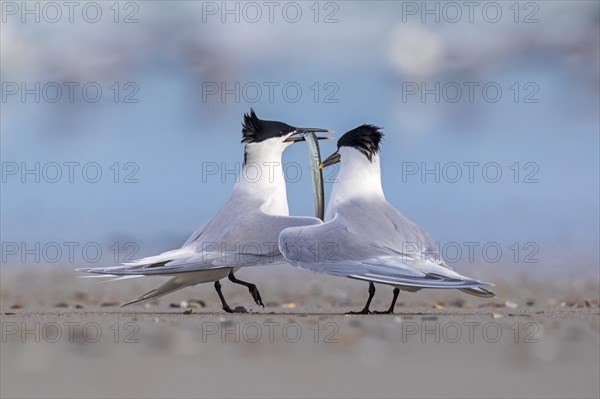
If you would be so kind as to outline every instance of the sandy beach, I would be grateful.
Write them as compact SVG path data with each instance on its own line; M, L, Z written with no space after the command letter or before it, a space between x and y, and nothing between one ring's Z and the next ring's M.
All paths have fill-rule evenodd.
M600 1L168 1L9 1L0 1L0 398L600 398ZM226 313L212 283L189 287L149 302L121 307L165 283L172 276L135 278L109 282L74 269L133 266L123 273L187 272L166 288L227 276L226 270L204 273L205 268L222 266L236 270L235 278L257 285L265 306L257 306L247 288L222 278L222 292L235 313ZM363 309L368 295L368 282L304 271L324 271L369 280L428 286L491 283L495 297L480 298L450 289L399 293L394 314L346 314ZM388 310L393 287L378 285L370 310ZM273 262L277 247L298 268ZM288 217L319 216L327 225ZM442 260L462 277L439 267Z
M62 268L6 268L1 271L1 393L2 397L371 397L599 397L600 313L597 282L585 281L554 285L524 281L496 282L497 299L484 300L453 291L425 291L401 294L395 315L344 315L344 311L361 309L366 296L367 284L338 278L315 275L287 268L270 267L239 275L257 282L267 307L257 309L245 288L223 282L223 290L231 305L246 307L248 314L227 314L220 310L219 300L210 284L192 287L147 304L120 308L121 304L159 283L149 278L99 284L87 279L78 279L79 273ZM385 309L391 297L391 287L379 287L371 309Z

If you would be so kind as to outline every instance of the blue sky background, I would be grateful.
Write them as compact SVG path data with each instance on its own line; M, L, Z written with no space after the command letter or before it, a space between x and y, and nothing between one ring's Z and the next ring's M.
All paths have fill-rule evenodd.
M210 218L231 193L234 176L202 178L203 163L218 163L232 169L242 161L241 115L253 106L261 118L282 120L297 126L327 127L339 135L361 123L373 123L384 127L385 139L382 149L383 186L389 201L410 218L425 227L440 244L474 242L499 244L503 251L501 262L489 263L477 249L474 263L463 254L458 263L465 267L483 267L486 271L530 276L595 277L599 274L599 181L600 5L596 2L532 2L538 8L522 9L517 23L509 2L500 2L502 17L492 24L476 9L473 23L465 15L455 23L441 10L439 23L431 16L407 13L407 2L349 2L321 3L317 24L311 2L299 2L303 17L293 24L276 11L272 24L265 15L255 23L248 22L255 14L241 14L238 24L231 15L207 14L207 2L159 2L138 3L137 23L115 23L108 3L101 2L104 17L94 25L75 15L73 24L63 18L57 23L26 21L4 11L1 35L1 156L2 160L1 227L2 243L25 243L27 248L54 242L99 243L105 254L98 264L111 263L111 243L135 242L139 257L178 247L193 230ZM104 91L97 103L86 102L77 88L73 103L64 95L55 103L6 93L13 83L34 87L34 83L96 82ZM103 176L98 183L86 183L77 167L72 184L64 173L57 183L9 173L13 165L32 167L38 161L41 167L51 162L99 163ZM300 179L287 185L291 214L313 214L312 193L305 146L297 145L285 152L284 162L302 166ZM465 88L458 102L406 94L407 84L434 86ZM221 98L202 91L213 83L233 88L238 81L241 87L253 81L264 88L260 101L252 102L254 92ZM406 175L407 166L431 167L460 164L463 177L453 184L454 172L437 182L432 175ZM503 176L494 184L483 179L481 166L476 168L473 182L468 181L466 162L497 163ZM110 87L114 83L135 83L137 103L115 102ZM498 102L485 101L480 87L492 83L503 90ZM303 90L297 103L285 98L280 88L290 83ZM527 243L535 243L537 263L523 263ZM469 102L464 82L478 82L473 101ZM3 254L3 265L23 264L20 256ZM124 176L135 169L127 163L135 163L137 183L123 183ZM324 157L336 148L333 141L321 144ZM279 83L270 102L265 82ZM40 264L72 264L65 254L55 263L41 259ZM522 249L517 262L510 248L516 241ZM117 162L121 173L116 184L111 166ZM523 23L524 15L534 12L535 23ZM519 163L519 182L514 181L514 162ZM533 171L536 182L524 183L526 176ZM522 101L532 91L533 104ZM516 86L520 89L518 102L513 98ZM322 22L331 12L334 23ZM134 9L122 9L119 19Z

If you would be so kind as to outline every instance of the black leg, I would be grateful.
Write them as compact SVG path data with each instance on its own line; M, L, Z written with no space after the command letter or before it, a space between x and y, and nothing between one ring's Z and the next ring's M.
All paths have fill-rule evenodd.
M223 309L225 311L228 313L234 313L233 309L230 308L225 299L222 293L221 289L221 285L219 281L217 281L219 280L215 281L214 286L222 303Z
M370 314L369 308L373 297L374 297L375 291L375 287L373 282L369 282L369 296L367 302L365 306L362 310L357 312L351 311L352 312L347 312L347 314Z
M380 314L393 314L394 312L395 305L400 291L400 289L396 287L393 292L393 299L391 304L388 310L386 311L376 311L373 313Z
M263 304L260 293L257 288L255 284L250 283L237 279L234 275L233 270L231 270L228 276L229 280L234 283L242 285L247 287L254 300L256 304L263 307L264 309L264 304Z

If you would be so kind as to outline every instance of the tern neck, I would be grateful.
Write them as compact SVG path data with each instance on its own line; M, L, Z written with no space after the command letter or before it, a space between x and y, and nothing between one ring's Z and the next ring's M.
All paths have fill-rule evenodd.
M341 157L341 163L339 172L336 178L336 182L333 186L325 217L327 221L335 216L336 208L343 203L352 200L361 199L372 200L385 199L381 183L380 159L378 154L374 154L371 161L361 152L350 147L341 147L339 150Z
M280 139L271 139L258 143L252 143L246 144L244 151L244 161L239 178L236 184L235 189L238 193L262 200L263 202L262 210L267 213L277 215L289 215L286 187L282 165L282 155L283 151L288 144L282 143Z

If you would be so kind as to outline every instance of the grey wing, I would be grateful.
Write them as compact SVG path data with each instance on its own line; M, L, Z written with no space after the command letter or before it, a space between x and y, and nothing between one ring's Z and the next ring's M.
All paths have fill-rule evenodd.
M464 288L490 285L463 276L417 252L413 251L411 245L403 247L402 242L412 242L429 237L423 235L423 231L414 224L404 224L403 218L392 218L396 215L385 212L378 212L363 208L361 204L350 203L338 209L335 219L322 225L291 228L286 229L280 234L279 247L286 260L294 266L310 271L406 287L431 288Z
M194 270L205 268L226 267L241 267L265 265L285 262L278 248L279 235L284 228L299 226L322 224L321 220L313 217L299 217L272 215L259 210L241 213L221 234L211 234L203 233L200 238L187 245L194 248L195 255L168 265L178 267L183 265Z
M183 245L182 247L186 247L187 246L198 239L201 236L205 229L207 225L208 224L205 224L203 225L192 233L192 234L186 241Z
M372 238L368 236L368 230L365 235L358 234L355 228L343 215L338 213L333 220L320 225L296 227L283 230L279 238L279 248L286 260L293 265L311 271L343 276L367 273L369 263L374 263L378 257L384 266L386 258L392 258L387 248L374 242ZM404 267L407 275L420 276L424 274L412 271L409 267Z
M436 245L428 232L423 228L407 218L384 200L371 202L361 201L350 201L338 208L338 214L340 218L340 223L347 227L348 231L356 241L365 242L370 250L380 249L392 255L397 254L404 254L430 262L438 263L447 268L440 255Z
M384 220L377 221L385 226L386 218L393 226L396 233L386 232L393 239L387 248L398 255L386 261L390 262L389 267L398 267L397 263L407 264L416 269L425 273L425 277L418 277L416 282L412 278L406 279L400 284L402 279L395 275L390 278L385 274L372 273L368 275L356 275L348 276L357 279L416 288L455 288L472 295L489 298L496 295L483 287L494 285L489 283L478 281L461 275L452 270L445 262L440 253L438 247L426 230L417 224L411 221L386 202L379 207L385 216Z
M439 263L444 266L448 267L445 263L439 252L438 247L428 232L419 225L411 221L386 202L386 213L394 225L397 232L397 243L408 242L413 243L415 247L419 247L420 254L431 261Z
M271 264L284 262L278 248L278 241L279 233L287 227L322 223L319 219L308 217L300 217L278 216L266 214L260 210L237 213L237 217L230 217L227 224L219 219L219 214L211 220L195 239L190 238L185 246L177 250L166 252L156 256L145 258L119 266L100 268L86 268L77 270L93 273L116 275L172 275L180 273Z
M341 208L339 212L357 232L368 232L374 243L383 244L394 252L412 255L446 266L439 252L437 245L426 230L406 217L386 201L378 202L374 204L358 202L350 202Z

